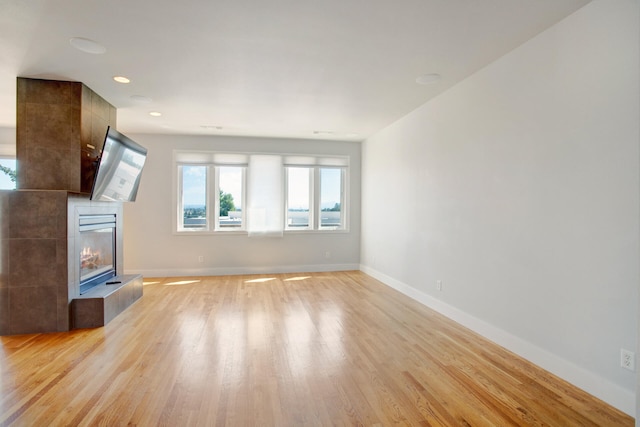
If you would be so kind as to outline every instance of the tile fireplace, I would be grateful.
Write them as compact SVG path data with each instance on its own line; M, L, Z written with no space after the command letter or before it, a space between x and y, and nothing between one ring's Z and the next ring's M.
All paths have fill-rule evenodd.
M61 191L22 190L18 191L0 191L0 335L42 332L66 331L72 328L70 320L70 307L72 300L81 297L81 284L92 286L91 280L103 282L111 275L122 275L122 204L110 202L92 202L84 195ZM101 252L99 256L94 254L93 259L82 255L83 251ZM84 290L85 295L90 294L92 290ZM84 226L88 226L89 230L82 231Z
M122 226L122 204L118 202L95 202L89 200L95 169L95 163L108 126L116 127L116 108L80 82L44 80L17 77L16 157L18 161L17 190L0 191L0 335L67 331L75 327L93 327L103 325L142 296L142 276L125 277L123 273ZM112 276L119 285L105 286Z

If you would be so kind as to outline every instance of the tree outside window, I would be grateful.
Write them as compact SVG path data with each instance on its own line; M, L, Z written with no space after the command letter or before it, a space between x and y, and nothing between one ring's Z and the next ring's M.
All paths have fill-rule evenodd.
M16 159L0 159L0 189L7 189L11 190L16 188Z

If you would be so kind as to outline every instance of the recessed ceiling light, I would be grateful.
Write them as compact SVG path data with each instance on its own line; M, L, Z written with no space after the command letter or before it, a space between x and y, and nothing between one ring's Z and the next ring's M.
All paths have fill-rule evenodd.
M132 95L130 98L134 101L140 103L151 103L152 101L152 99L148 97L140 95Z
M92 40L85 38L78 37L74 37L69 40L70 44L75 48L86 53L95 54L102 54L106 52L106 48L100 44Z
M149 111L149 115L154 116L152 117L157 117L162 116L162 113L160 112L155 111L151 111L150 113Z
M441 80L441 74L432 73L430 74L425 74L420 76L416 79L416 83L420 84L421 85L427 85L435 83Z
M115 76L114 75L113 80L119 83L124 83L122 84L130 83L130 79L126 78L128 77L120 76Z
M201 128L205 129L216 130L222 130L223 128L222 126L212 125L201 125Z

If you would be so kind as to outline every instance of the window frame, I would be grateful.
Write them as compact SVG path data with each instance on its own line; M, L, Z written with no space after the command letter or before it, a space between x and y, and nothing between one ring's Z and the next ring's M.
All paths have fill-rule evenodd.
M246 197L246 165L232 164L198 163L200 162L176 162L174 169L177 175L176 182L177 188L174 194L177 193L176 210L175 233L182 234L199 234L222 233L246 232L246 210L244 209ZM241 217L241 225L238 227L224 227L220 225L220 181L219 176L221 167L237 167L241 169L242 190L241 203L243 207ZM198 167L204 167L206 172L205 185L205 226L189 228L184 226L184 185L183 178L184 174L183 169L185 166Z
M247 227L249 219L247 206L249 188L247 176L250 172L250 160L253 155L263 156L270 153L253 153L205 151L173 150L173 211L175 216L172 221L173 235L223 235L239 234L251 237ZM271 153L282 158L283 178L282 193L283 223L283 233L288 234L311 233L349 233L349 208L350 158L346 155L324 155ZM206 226L201 228L184 228L183 181L183 166L203 166L207 168L206 189ZM220 200L219 195L219 167L242 167L242 225L238 227L221 227L219 221ZM305 227L288 227L288 171L289 167L302 167L310 169L310 178L309 225ZM321 169L340 169L340 226L322 226L321 189Z
M348 231L346 202L347 198L347 188L348 166L303 165L299 165L285 164L285 203L288 204L288 190L289 168L309 168L310 176L310 180L309 223L307 227L291 227L288 223L288 205L285 205L285 231L292 232L302 232L307 231L318 232L341 231ZM336 226L322 226L322 213L321 200L322 188L321 169L333 169L340 170L340 225Z
M226 164L213 164L212 166L215 172L215 179L214 177L215 189L213 190L214 198L214 232L220 232L224 233L246 231L246 181L247 167L246 165ZM238 227L231 226L227 227L223 227L220 223L220 169L224 167L232 167L241 169L241 197L240 204L242 208L241 211L241 225Z
M345 189L346 185L347 168L343 166L318 166L316 171L317 179L317 192L315 193L317 196L317 207L318 205L317 214L318 218L317 223L317 229L321 231L338 230L346 229L346 202L345 204L346 193ZM322 187L321 170L324 169L335 169L340 170L340 226L322 226L322 212L321 203Z
M314 210L315 202L314 197L315 177L314 168L309 166L296 166L284 165L285 181L285 219L284 230L287 231L294 231L292 230L301 231L314 230L315 218L315 208ZM289 223L289 169L291 168L306 169L309 176L308 193L308 204L309 208L307 225L303 227L291 226Z

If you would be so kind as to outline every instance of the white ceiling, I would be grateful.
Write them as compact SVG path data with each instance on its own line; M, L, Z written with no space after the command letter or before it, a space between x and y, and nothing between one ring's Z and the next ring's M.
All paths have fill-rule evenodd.
M15 127L15 85L17 76L81 81L118 108L118 129L126 133L205 134L249 135L347 140L361 140L383 128L588 3L586 0L185 0L0 0L0 127ZM68 41L74 36L95 40L108 49L103 55L87 54L72 47ZM424 87L415 83L417 76L428 73L442 74L441 81ZM132 79L126 86L111 80L118 74ZM135 101L133 94L152 98L150 103ZM149 111L162 111L162 117L150 117Z

